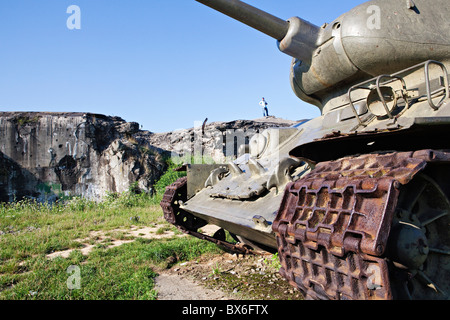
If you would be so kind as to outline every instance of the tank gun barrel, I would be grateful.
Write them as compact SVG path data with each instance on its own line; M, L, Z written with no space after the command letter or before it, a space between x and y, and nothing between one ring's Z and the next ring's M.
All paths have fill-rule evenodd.
M319 35L320 28L298 17L293 17L285 21L279 18L245 3L239 0L195 0L237 20L247 25L264 33L277 40L278 48L284 53L305 62L310 62L314 51L317 47L317 43Z
M281 41L287 33L289 28L289 23L286 21L238 0L195 0L216 10L268 35L276 40Z

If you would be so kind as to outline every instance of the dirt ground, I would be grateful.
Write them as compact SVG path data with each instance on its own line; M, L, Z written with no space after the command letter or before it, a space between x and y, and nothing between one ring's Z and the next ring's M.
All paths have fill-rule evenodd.
M202 257L198 260L174 265L169 269L159 271L159 275L156 279L156 286L159 300L245 300L302 300L303 296L279 275L278 271L273 266L271 262L272 255L240 255L224 253L219 255Z
M152 226L142 227L133 226L129 229L117 229L106 232L104 231L91 231L88 237L84 239L77 239L76 241L80 242L82 246L80 250L83 255L87 255L100 243L107 241L108 245L106 246L109 248L117 246L134 241L136 237L148 239L156 239L169 238L175 236L174 231L165 231L162 233L158 232L163 225L159 225L155 223ZM58 257L62 257L67 258L74 249L69 249L67 250L53 252L47 255L47 258L52 259ZM124 238L131 237L130 239L114 239L113 233L121 233Z

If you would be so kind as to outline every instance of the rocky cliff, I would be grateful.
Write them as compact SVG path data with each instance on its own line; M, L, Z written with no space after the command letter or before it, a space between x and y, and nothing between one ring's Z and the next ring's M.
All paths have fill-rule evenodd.
M142 191L151 192L152 187L167 167L164 157L179 155L206 155L217 163L236 156L240 146L249 140L253 134L271 126L290 126L296 122L272 118L226 122L204 123L193 128L164 133L155 133L139 130L139 123L127 122L120 118L88 113L9 112L2 112L0 116L0 136L2 142L0 148L0 201L11 201L25 197L31 197L43 201L52 201L61 197L77 195L96 200L101 198L108 192L123 192L136 183Z
M0 149L0 201L9 201L27 196L43 200L53 200L62 196L79 195L92 199L99 199L107 192L121 192L127 190L131 183L137 182L142 190L148 190L159 176L165 165L160 154L152 152L143 141L136 140L135 136L139 129L138 123L128 123L119 118L87 113L33 113L5 112L0 115L0 135L2 142Z

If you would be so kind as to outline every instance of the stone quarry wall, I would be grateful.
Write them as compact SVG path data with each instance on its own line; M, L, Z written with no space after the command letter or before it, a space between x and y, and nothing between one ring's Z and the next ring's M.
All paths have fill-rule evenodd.
M24 197L32 197L44 201L51 201L62 196L80 195L90 199L99 199L108 192L122 192L128 189L132 183L137 183L142 190L148 191L166 166L160 154L151 150L144 141L139 141L134 137L139 130L138 123L128 123L119 118L87 113L35 113L5 112L0 115L0 136L2 142L0 148L0 201L10 201Z
M135 183L142 191L151 192L153 185L167 168L165 157L176 155L196 154L199 152L218 164L237 156L237 150L257 132L269 127L283 127L292 125L297 122L270 117L256 120L240 120L229 122L204 123L200 126L164 133L155 133L139 130L139 123L127 122L120 118L88 113L11 112L2 112L0 116L0 201L13 201L25 197L38 199L40 201L53 201L64 196L79 196L98 201L109 192L120 193L129 189Z

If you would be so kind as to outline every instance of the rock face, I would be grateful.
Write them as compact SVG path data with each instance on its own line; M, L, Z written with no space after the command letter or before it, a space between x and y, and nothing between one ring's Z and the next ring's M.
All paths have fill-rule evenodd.
M271 116L253 120L238 120L227 122L217 122L207 123L206 121L197 123L193 128L177 130L165 133L156 133L149 136L149 143L171 152L173 157L179 155L182 160L184 156L192 156L194 160L200 162L199 157L207 162L224 163L233 159L240 155L244 151L240 148L249 142L252 136L270 127L288 127L304 120L294 121L277 118Z
M139 141L135 138L140 126L136 123L128 123L119 118L87 113L35 113L5 112L0 115L0 134L2 141L0 148L0 201L10 201L24 197L32 197L44 201L51 201L62 196L80 195L90 199L100 199L107 192L122 192L128 189L132 183L137 183L142 190L148 191L164 169L166 168L160 153L154 152L146 145L145 141Z
M135 183L142 191L151 192L153 185L167 168L165 157L183 155L206 156L208 161L219 163L230 160L238 155L240 146L246 143L256 133L268 127L283 127L292 125L297 122L270 117L253 120L240 120L229 122L200 123L193 128L164 133L155 133L139 130L139 123L127 122L120 118L88 113L9 112L2 112L0 116L0 135L2 143L0 147L0 201L12 201L26 197L36 198L40 201L52 201L65 196L80 196L94 200L100 200L105 194L115 192L120 193L127 190Z

